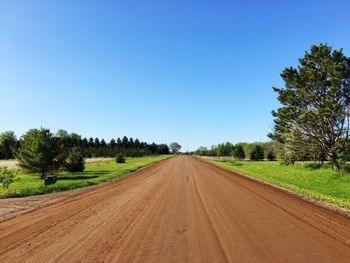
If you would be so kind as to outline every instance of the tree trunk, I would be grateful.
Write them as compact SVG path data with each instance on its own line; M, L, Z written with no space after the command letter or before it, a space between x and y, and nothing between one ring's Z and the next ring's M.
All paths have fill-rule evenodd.
M340 169L340 165L338 161L337 155L338 154L334 152L332 153L331 154L331 161L333 168L334 171L336 171Z

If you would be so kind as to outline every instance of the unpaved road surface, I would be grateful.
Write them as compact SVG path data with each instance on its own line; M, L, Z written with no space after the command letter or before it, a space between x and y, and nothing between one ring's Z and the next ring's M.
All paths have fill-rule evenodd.
M32 196L15 198L8 198L0 199L0 222L4 221L36 209L52 204L63 201L66 199L73 198L77 195L82 194L80 193L91 191L100 186L101 185L92 185L94 186L89 186L68 191L59 192L40 195L36 195Z
M162 162L116 181L46 207L39 209L0 223L0 262L171 262L350 262L350 219L314 205L277 189L229 172L210 164L191 157L176 157Z

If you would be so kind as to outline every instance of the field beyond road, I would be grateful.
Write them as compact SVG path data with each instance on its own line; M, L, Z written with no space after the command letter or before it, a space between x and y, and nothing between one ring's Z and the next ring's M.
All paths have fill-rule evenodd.
M38 174L29 174L20 170L17 171L15 182L11 184L8 190L0 188L0 198L29 196L47 193L58 192L80 188L85 186L96 185L100 183L110 181L120 177L143 167L164 159L171 157L168 155L160 155L156 156L151 156L127 158L126 162L118 165L113 158L91 158L86 160L85 168L84 172L77 173L61 172L57 174L57 181L55 184L44 186L44 182ZM3 164L15 164L16 161L5 162L4 160Z
M285 166L278 161L242 161L220 160L211 160L213 163L260 180L269 183L279 186L292 191L300 195L320 201L330 203L350 210L350 174L342 171L333 171L330 164L324 164L323 167L318 167L316 163L305 162L307 163L299 162L294 165Z
M178 156L161 162L122 178L60 202L22 215L0 223L0 262L46 262L50 261L63 262L249 262L349 262L350 254L350 219L325 209L282 191L254 180L234 174L204 161L188 156Z

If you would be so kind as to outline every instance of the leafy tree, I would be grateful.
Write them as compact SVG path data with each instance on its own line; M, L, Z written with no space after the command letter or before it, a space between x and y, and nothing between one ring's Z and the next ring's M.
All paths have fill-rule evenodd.
M181 145L180 145L176 142L174 142L170 144L170 147L173 154L175 154L179 153L180 149L181 149Z
M56 136L59 138L67 138L69 135L67 131L62 129L61 129L56 132Z
M233 155L234 150L234 146L231 143L227 142L225 143L223 143L216 146L217 156L229 156Z
M16 156L18 160L19 166L30 171L35 172L39 172L42 179L45 179L48 171L53 169L54 158L58 155L58 148L57 143L51 132L47 129L42 128L40 129L32 129L30 130L22 136L21 141L20 147L17 152Z
M264 151L261 145L255 145L255 146L252 151L250 157L250 159L255 161L259 161L264 159Z
M14 132L12 131L6 131L0 134L0 159L2 158L6 159L10 159L14 158L14 150L16 146L17 140L17 139Z
M287 165L292 164L296 161L319 160L323 162L325 158L321 149L318 149L318 145L313 144L311 140L304 139L299 129L295 128L294 130L289 133L285 137L285 141L283 144L283 150L281 155L283 162Z
M73 147L69 152L67 157L65 166L68 172L83 172L85 168L85 162L83 154L81 150L82 149L76 148L78 147Z
M161 144L157 145L157 150L158 154L168 154L170 153L169 146L166 144ZM135 143L136 145L136 140Z
M69 136L69 135L67 131L62 129L61 129L56 132L56 134L57 142L60 148L63 149L67 147L69 142L68 143L69 139L68 140Z
M206 156L208 155L208 151L209 151L207 147L201 146L200 146L195 153L196 154L202 156Z
M69 140L70 144L67 146L72 147L80 147L81 145L81 136L75 133L71 133L70 135L69 133Z
M15 176L14 172L6 167L0 167L0 183L4 189L8 189L11 183L12 184L14 182Z
M151 154L157 154L158 147L156 143L155 145L154 141L153 143L149 145L149 147Z
M245 159L245 153L242 145L241 144L237 144L236 146L235 144L234 153L234 157L238 159Z
M275 153L271 150L270 151L269 150L267 154L267 158L269 161L273 161L277 159L276 158Z
M285 88L274 88L274 91L278 93L278 99L282 105L278 110L271 112L275 118L274 133L268 136L285 144L286 137L297 129L300 134L302 139L314 145L331 159L334 169L339 169L339 156L348 150L350 110L350 59L344 56L342 50L334 50L326 44L322 44L318 46L313 45L310 52L306 52L304 57L299 60L300 65L296 68L291 67L284 69L281 75L285 83Z
M81 147L86 149L87 148L89 147L89 143L86 137L85 136L82 140L81 145Z

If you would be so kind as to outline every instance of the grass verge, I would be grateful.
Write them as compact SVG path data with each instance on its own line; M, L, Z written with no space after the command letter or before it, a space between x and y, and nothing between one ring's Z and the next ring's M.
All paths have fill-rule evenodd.
M41 180L37 174L31 174L25 173L18 169L15 181L7 190L0 188L0 198L17 197L36 195L47 193L57 192L69 190L86 186L100 184L100 183L110 181L149 165L170 157L169 155L160 155L158 156L152 156L131 158L127 158L126 163L118 164L113 160L88 163L85 166L85 171L81 173L76 173L60 172L58 175L58 179L56 183L45 187L43 180Z
M277 161L272 162L266 161L261 162L247 161L222 161L205 159L236 172L255 178L264 182L270 183L292 191L300 195L317 200L333 204L345 208L350 209L350 174L343 172L337 172L333 171L330 165L326 164L321 168L315 169L315 166L309 163L298 163L293 166L287 166L282 164Z

